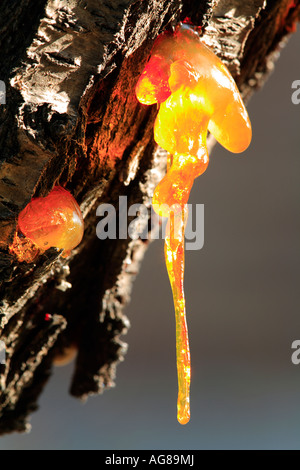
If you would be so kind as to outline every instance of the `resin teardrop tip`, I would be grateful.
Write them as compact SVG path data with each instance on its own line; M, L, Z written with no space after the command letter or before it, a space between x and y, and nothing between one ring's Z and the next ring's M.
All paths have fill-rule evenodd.
M185 416L183 417L178 417L177 419L179 423L179 424L184 425L188 424L190 420L190 416Z

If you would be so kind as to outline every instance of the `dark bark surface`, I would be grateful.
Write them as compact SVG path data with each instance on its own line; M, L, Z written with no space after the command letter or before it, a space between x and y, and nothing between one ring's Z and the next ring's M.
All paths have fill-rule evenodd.
M280 43L293 29L300 11L299 2L254 0L247 2L236 0L204 1L195 0L109 1L22 0L17 2L4 0L1 7L0 30L0 78L7 84L7 105L0 108L0 338L6 345L7 358L5 366L0 366L0 433L27 430L27 417L36 407L38 397L49 376L53 359L65 347L76 345L78 354L71 390L72 395L82 398L99 393L114 383L116 363L123 358L126 347L119 337L126 332L129 323L122 311L130 296L131 286L148 243L142 240L113 240L99 241L96 235L96 209L100 203L108 202L118 207L119 196L128 196L128 205L142 202L150 208L152 190L165 172L166 159L163 152L157 151L153 139L153 125L157 109L138 105L134 92L135 84L158 34L187 17L200 26L203 39L227 64L246 98L262 84L272 67ZM63 185L76 197L85 215L86 232L82 245L64 260L56 250L49 250L32 264L20 263L9 253L8 247L12 240L18 215L34 196L45 196L56 183Z

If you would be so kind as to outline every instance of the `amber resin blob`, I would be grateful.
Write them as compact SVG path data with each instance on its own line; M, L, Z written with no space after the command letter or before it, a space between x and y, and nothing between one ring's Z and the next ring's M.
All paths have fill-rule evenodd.
M159 104L159 110L154 129L155 141L170 154L170 164L167 174L157 187L153 199L154 208L159 215L169 218L165 244L166 263L173 293L176 317L177 364L179 389L178 398L178 422L185 424L190 420L190 385L191 369L188 337L185 313L184 280L184 236L187 213L186 206L194 180L207 169L209 159L206 142L208 130L212 133L218 142L228 150L235 153L242 152L249 146L252 136L250 120L235 82L225 65L210 49L203 44L194 30L186 25L179 25L174 32L163 33L155 42L150 58L137 84L136 93L138 100L145 105Z
M52 247L63 250L63 256L69 255L70 251L79 245L83 237L84 231L84 223L81 211L74 197L67 191L58 185L44 198L34 198L19 215L17 232L10 250L13 253L18 257L19 261L32 262L38 254L40 254Z

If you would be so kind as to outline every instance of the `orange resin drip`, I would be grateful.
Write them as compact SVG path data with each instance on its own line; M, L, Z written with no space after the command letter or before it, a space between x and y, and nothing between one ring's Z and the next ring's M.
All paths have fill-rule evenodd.
M19 215L18 220L18 229L15 235L13 244L10 247L10 252L16 255L19 261L32 262L38 254L45 252L49 248L54 247L63 251L63 256L68 256L71 250L78 246L83 237L84 231L84 223L81 211L76 201L70 193L61 187L56 187L44 198L34 198Z
M225 66L217 56L201 42L195 30L181 24L173 33L168 32L161 35L155 42L151 56L137 84L136 93L138 100L143 104L149 105L158 103L160 106L154 129L154 136L157 143L172 155L172 163L166 175L156 188L153 198L154 209L160 215L169 219L165 245L166 263L173 293L176 318L176 334L178 381L179 388L178 399L178 421L182 424L186 424L190 417L189 395L191 372L188 336L186 321L184 287L184 238L187 202L195 178L205 172L209 161L206 142L207 132L211 132L221 145L230 151L236 153L244 151L250 144L252 136L250 120L234 80Z
M186 424L190 418L190 389L191 371L190 352L186 316L186 307L184 289L184 278L185 260L184 243L185 223L187 219L187 210L182 212L180 206L177 210L170 214L166 232L165 245L165 256L168 273L173 294L176 324L176 343L177 365L178 382L179 386L177 406L178 414L177 418L180 424Z

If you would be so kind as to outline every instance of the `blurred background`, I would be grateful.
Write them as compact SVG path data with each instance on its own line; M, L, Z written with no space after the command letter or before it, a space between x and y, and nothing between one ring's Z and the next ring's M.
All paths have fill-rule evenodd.
M192 362L191 422L183 428L176 419L177 383L175 349L175 330L172 298L163 257L163 241L156 241L149 249L134 287L132 302L127 309L132 327L124 340L130 345L125 361L118 366L115 388L82 404L67 394L74 365L55 370L52 378L40 400L40 410L32 416L32 432L27 435L12 435L0 439L0 450L150 449L300 449L300 366L291 364L292 342L300 339L300 248L299 190L300 168L300 106L291 104L292 82L300 79L300 30L283 50L274 72L263 89L253 97L248 107L253 126L253 141L250 149L241 155L233 155L216 145L208 171L196 181L190 202L205 204L205 244L202 251L188 251L186 261L186 291Z

